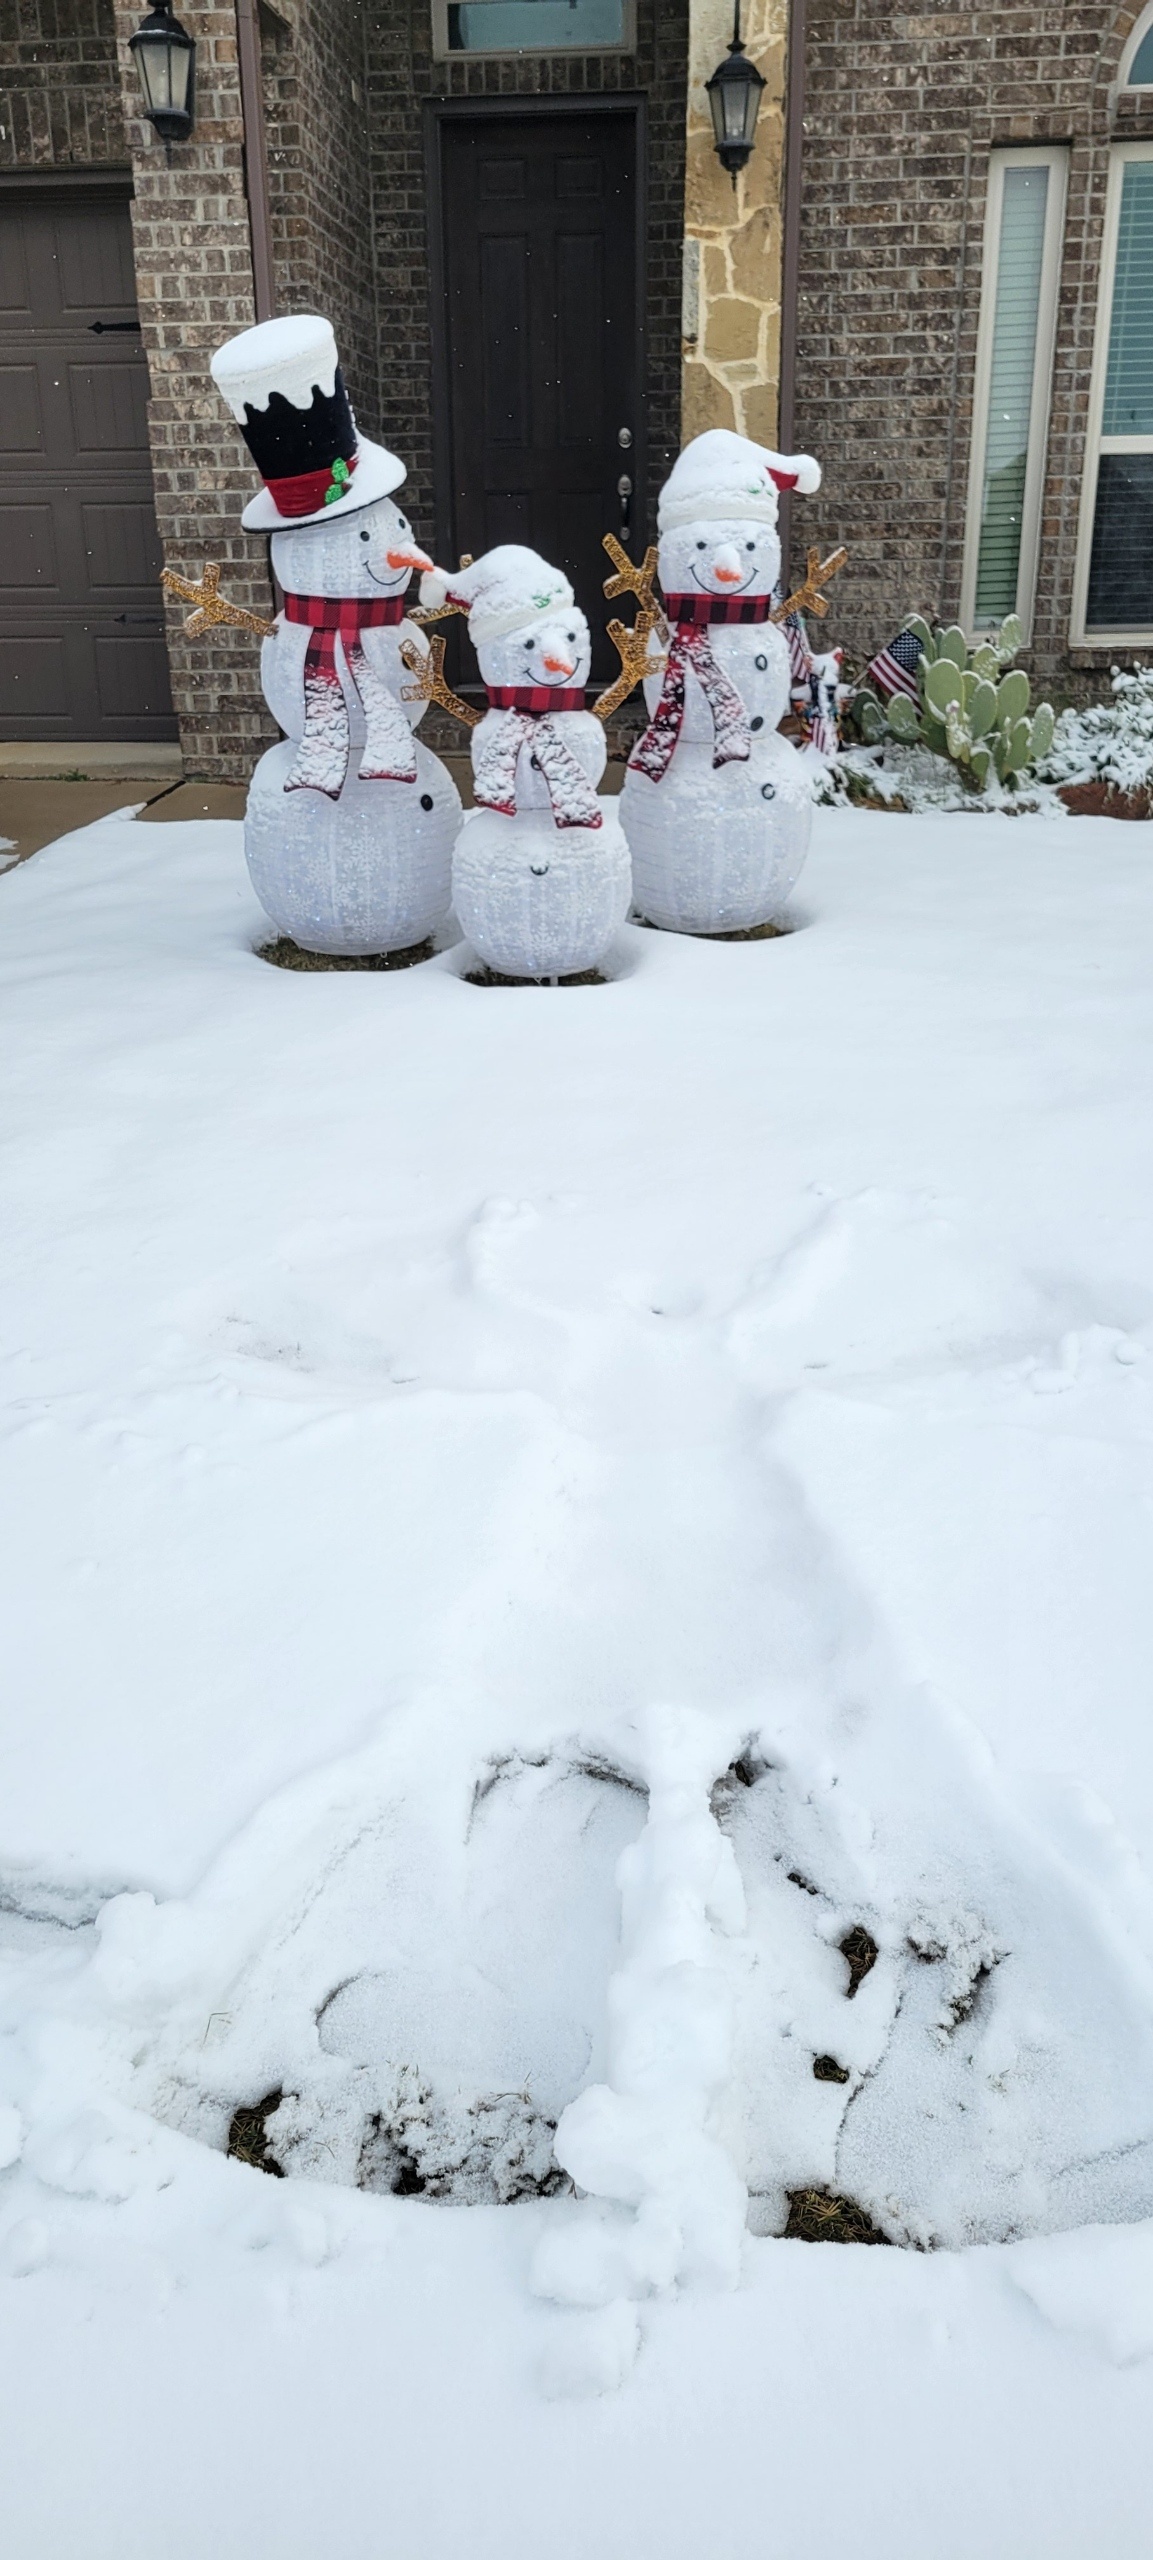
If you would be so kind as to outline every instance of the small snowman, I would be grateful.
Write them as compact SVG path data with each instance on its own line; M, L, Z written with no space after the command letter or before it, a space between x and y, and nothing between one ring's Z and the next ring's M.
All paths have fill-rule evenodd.
M329 322L312 314L262 323L228 342L213 356L211 369L266 483L242 514L244 529L272 533L272 565L286 598L273 635L262 644L261 679L266 701L287 738L264 755L253 774L246 811L245 853L254 889L276 927L306 949L331 954L382 954L419 945L442 923L449 908L452 846L462 818L459 796L444 766L412 737L425 706L400 659L402 640L427 658L428 644L417 625L405 622L405 597L413 572L431 567L394 496L407 475L400 459L356 432Z
M462 928L481 960L500 975L537 980L569 977L598 968L629 906L630 854L614 803L596 796L607 755L603 726L583 705L591 658L590 630L566 577L527 547L501 545L454 574L438 570L421 580L421 602L438 610L449 604L465 611L490 706L471 737L476 813L462 826L453 857L453 904Z
M629 759L620 812L632 855L636 906L646 921L674 930L704 935L750 931L778 918L805 859L811 827L811 779L796 749L777 732L791 695L788 642L770 619L780 566L777 514L781 489L816 490L820 467L808 456L782 457L722 428L700 435L682 452L660 495L658 569L671 631L665 665L644 682L650 722ZM661 652L654 633L649 654Z

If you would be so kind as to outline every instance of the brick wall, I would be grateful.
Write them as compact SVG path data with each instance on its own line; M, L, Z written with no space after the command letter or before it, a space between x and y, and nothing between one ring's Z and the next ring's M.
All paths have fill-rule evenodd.
M270 204L279 307L284 311L315 309L332 319L353 407L367 434L379 433L379 380L366 69L366 12L357 0L291 0L291 20L262 9L261 20Z
M429 0L378 0L370 20L367 65L372 117L375 241L381 340L381 426L385 439L410 465L406 494L419 532L431 536L434 523L431 324L426 162L420 103L436 97L595 97L616 92L645 92L648 122L646 323L648 452L646 489L638 492L638 541L654 534L656 495L680 446L682 281L689 0L638 0L636 54L525 56L513 60L433 61ZM434 712L426 716L421 733L434 748L461 750L461 732ZM622 737L631 730L631 707L623 716Z
M809 0L802 254L798 349L797 445L818 454L826 473L821 495L794 508L795 542L844 540L851 549L827 629L863 661L913 608L946 620L958 614L989 149L1005 143L1062 141L1072 148L1032 662L1039 683L1059 701L1100 691L1100 673L1115 651L1068 651L1069 621L1109 140L1153 125L1132 100L1111 107L1109 93L1134 15L1093 0L1050 0L959 9L947 0L923 0L918 10L879 11L872 0Z
M43 168L80 165L125 166L128 158L115 53L112 0L2 0L0 7L0 168Z
M126 42L141 14L135 0L117 0L123 93L135 184L133 216L139 304L152 381L151 436L158 522L167 565L195 574L207 558L221 562L228 594L259 612L271 605L266 543L241 529L240 511L257 486L253 465L209 375L209 361L217 344L255 319L234 0L196 7L197 107L193 136L167 153L136 108L137 83ZM261 11L275 268L280 309L316 307L333 319L353 396L369 430L376 412L375 320L366 132L350 87L363 73L363 31L358 0L286 0L283 11ZM184 634L185 606L168 610L173 690L187 770L200 776L246 778L260 752L278 734L260 694L258 643L226 628L191 642Z
M648 100L648 270L647 279L649 487L643 494L648 522L655 522L655 494L680 446L681 320L688 0L638 0L635 56L526 55L518 60L433 62L429 0L381 0L372 12L367 61L372 117L376 257L380 299L383 433L409 461L412 505L424 526L432 521L431 318L428 288L427 184L420 102L435 97L598 95L643 90Z

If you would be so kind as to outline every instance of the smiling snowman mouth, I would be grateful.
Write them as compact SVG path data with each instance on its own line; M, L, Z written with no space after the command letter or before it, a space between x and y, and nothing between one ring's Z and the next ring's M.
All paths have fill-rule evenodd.
M702 592L711 596L736 596L747 592L756 573L755 569L749 572L748 577L739 583L723 582L719 585L705 584L694 567L692 573L694 581Z

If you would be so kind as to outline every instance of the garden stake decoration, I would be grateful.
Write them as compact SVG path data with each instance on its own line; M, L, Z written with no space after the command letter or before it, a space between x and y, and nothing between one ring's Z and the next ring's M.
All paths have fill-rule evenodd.
M421 602L432 615L451 607L465 611L491 707L473 728L471 750L477 812L460 831L453 860L453 905L469 941L490 971L518 980L560 979L597 971L627 911L631 886L628 849L614 802L596 794L607 756L603 727L584 707L592 640L567 578L526 546L502 545L456 572L435 570L421 580Z
M820 467L809 456L781 457L724 428L696 438L681 454L660 496L656 560L650 550L639 570L605 537L618 574L605 593L633 592L639 605L635 631L615 633L623 674L597 707L605 718L630 691L634 666L642 676L651 721L629 757L620 809L632 856L636 905L650 923L705 935L754 932L776 923L805 858L811 827L811 782L796 749L777 732L790 695L790 650L779 624L805 609L821 615L828 609L821 589L847 555L810 552L805 582L774 611L773 594L779 573L778 496L783 489L816 490ZM664 610L653 593L653 570L659 570Z
M405 618L405 594L414 571L430 567L394 497L406 477L402 460L358 434L338 364L333 329L316 314L263 322L218 348L210 368L261 473L265 486L242 513L246 530L272 534L272 566L285 594L285 608L271 627L226 605L208 572L195 595L203 627L230 619L264 632L260 674L264 695L286 738L263 756L252 778L245 819L245 854L255 891L280 933L312 952L372 956L417 948L441 925L449 909L452 848L462 817L459 795L445 767L412 736L443 671L435 665L428 685L401 682L429 652L424 634Z

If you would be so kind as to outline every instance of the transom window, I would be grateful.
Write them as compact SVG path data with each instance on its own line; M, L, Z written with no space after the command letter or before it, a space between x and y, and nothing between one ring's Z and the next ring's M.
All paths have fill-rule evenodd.
M965 628L976 635L1016 611L1029 637L1035 585L1065 199L1067 150L1061 146L991 154L982 275L961 608Z
M630 49L634 40L635 0L433 0L434 55L442 59L459 54L512 55L525 52L600 51Z
M1153 11L1148 11L1143 23L1139 24L1131 41L1129 59L1123 71L1119 84L1122 89L1153 87Z
M1116 146L1111 154L1096 332L1072 635L1073 641L1146 642L1153 633L1153 142Z

